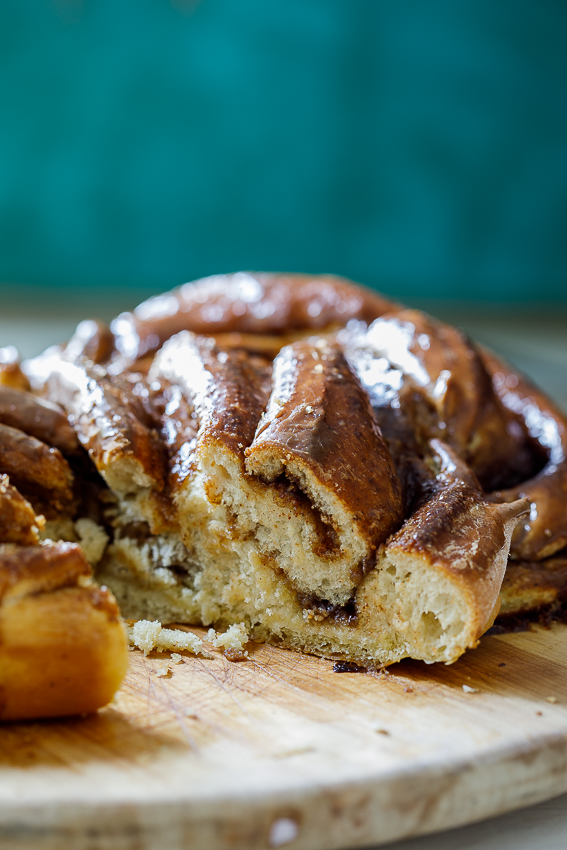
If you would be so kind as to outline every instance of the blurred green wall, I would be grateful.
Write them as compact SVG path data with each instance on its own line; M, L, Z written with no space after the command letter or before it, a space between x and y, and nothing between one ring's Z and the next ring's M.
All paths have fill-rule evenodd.
M556 0L244 0L3 0L0 4L0 281L69 286L140 286L161 289L204 274L241 268L334 271L402 296L471 297L494 299L567 298L567 3Z

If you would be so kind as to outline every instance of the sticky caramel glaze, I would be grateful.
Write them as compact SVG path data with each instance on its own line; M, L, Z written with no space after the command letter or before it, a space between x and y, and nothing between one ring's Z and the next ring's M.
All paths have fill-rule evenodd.
M8 474L12 483L28 498L38 513L42 513L48 518L52 518L63 512L69 512L73 503L73 477L70 467L59 451L15 428L5 425L0 425L0 473Z
M82 446L86 449L99 472L113 490L122 495L134 494L147 488L152 494L151 524L154 534L174 520L166 488L167 476L167 456L154 422L145 404L143 396L147 389L140 375L128 373L119 378L111 378L102 366L94 366L88 361L68 362L65 358L65 351L51 350L27 364L28 372L35 388L48 398L63 406Z
M367 329L339 334L349 361L369 394L381 428L393 454L411 506L416 485L413 479L420 476L420 459L427 455L429 440L441 439L453 448L474 471L484 488L488 490L527 477L540 462L523 423L504 407L492 389L491 380L475 345L459 331L414 310L405 310L379 318Z
M185 330L169 340L156 357L148 377L150 389L156 393L163 393L162 436L169 450L172 487L179 486L194 468L195 455L199 447L212 442L220 443L243 462L245 448L251 444L259 419L268 401L271 367L265 359L251 356L241 350L221 351L215 344L213 339L196 336Z
M511 554L513 558L538 561L550 557L567 546L567 417L539 390L532 385L520 373L516 372L490 352L483 350L482 354L484 363L492 379L494 390L508 411L522 421L531 438L547 459L543 469L517 486L496 492L493 497L506 502L524 496L528 498L531 504L530 518L516 529L512 542Z
M240 272L235 274L211 276L191 283L143 302L131 313L123 313L112 322L111 327L114 334L119 363L130 364L148 352L156 351L168 339L183 329L208 336L220 333L266 334L273 335L287 334L306 329L318 330L333 324L344 326L350 319L358 319L368 323L392 307L392 303L381 296L338 277Z
M296 341L310 336L314 333L310 327L293 333L285 334L263 334L232 332L210 334L210 338L214 340L218 348L224 350L238 349L252 355L256 355L270 359L274 359L283 347ZM130 370L146 375L151 367L155 354L153 351L139 358L131 365ZM339 330L341 326L334 324L321 329L320 334L326 336L331 337ZM121 366L118 360L108 365L109 371L119 373Z
M37 397L28 392L0 385L0 423L17 428L49 445L58 449L64 454L75 454L79 448L77 438L62 409L57 405Z
M274 361L271 397L251 445L246 451L246 471L272 484L282 474L292 483L304 489L290 470L297 464L323 486L331 489L349 512L359 532L372 548L378 546L400 525L402 518L401 490L392 459L382 436L367 396L349 367L341 350L320 337L286 346Z
M26 546L38 544L38 526L35 514L29 502L21 495L17 489L10 484L8 476L0 474L0 543L18 543Z
M0 545L0 720L61 716L94 711L107 703L118 688L127 669L128 657L125 636L116 602L109 592L90 583L90 569L79 545L66 543L46 544L35 546Z

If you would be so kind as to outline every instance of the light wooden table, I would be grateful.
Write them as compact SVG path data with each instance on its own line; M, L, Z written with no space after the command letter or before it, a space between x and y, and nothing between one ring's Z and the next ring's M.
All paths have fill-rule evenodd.
M531 377L567 410L567 308L504 309L441 303L420 304L445 319L454 321L477 339L505 356ZM513 850L565 850L567 846L567 794L536 806L476 824L438 834L406 840L387 846L399 850ZM49 344L68 338L78 320L94 310L82 310L75 305L66 308L61 304L46 308L44 304L36 308L28 301L26 307L14 303L0 315L0 345L15 344L24 356L33 356ZM96 310L102 318L109 318L108 310Z

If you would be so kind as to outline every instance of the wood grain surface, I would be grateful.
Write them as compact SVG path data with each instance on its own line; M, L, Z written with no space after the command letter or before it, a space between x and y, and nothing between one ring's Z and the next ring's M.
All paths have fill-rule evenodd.
M486 638L452 667L403 662L382 673L335 673L332 662L267 646L249 645L249 659L232 663L216 650L209 659L184 655L181 663L171 664L166 655L131 653L131 671L114 704L94 716L61 721L8 724L0 727L0 847L25 850L245 850L283 846L307 850L361 846L452 827L543 800L567 791L567 626Z

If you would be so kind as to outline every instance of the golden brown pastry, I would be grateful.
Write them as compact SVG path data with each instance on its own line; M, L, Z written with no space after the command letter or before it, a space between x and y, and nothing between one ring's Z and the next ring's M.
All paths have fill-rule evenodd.
M110 329L84 322L65 348L50 351L26 365L34 389L62 407L108 488L99 495L110 543L99 567L99 577L113 588L126 615L208 624L244 623L254 637L325 655L366 663L386 664L406 656L450 662L475 643L496 615L513 534L513 557L534 559L556 554L566 541L564 519L554 509L563 486L565 420L543 398L527 393L519 377L505 373L458 330L337 278L243 273L205 279L158 297L115 319ZM526 569L503 588L508 607L518 587L526 585ZM548 563L556 600L561 598L560 570Z
M374 624L387 601L387 622L391 622L397 640L403 640L406 653L429 660L454 661L465 649L476 645L480 636L491 626L500 609L499 592L506 567L511 534L519 518L528 511L525 499L504 505L493 505L484 498L476 478L447 445L434 439L430 447L437 471L423 491L427 494L417 509L388 542L373 577L378 592L366 595L359 603L361 610L368 607Z
M471 467L487 493L505 481L526 479L537 463L529 435L522 421L515 421L493 390L490 376L474 343L458 330L414 310L402 310L381 316L369 326L340 335L346 354L369 395L386 438L399 463L415 466L415 458L425 455L430 439L440 439L452 447L460 458Z
M127 651L125 635L116 603L109 591L93 584L90 578L91 571L79 546L67 543L47 543L31 546L2 543L0 547L0 720L8 720L80 714L92 712L108 703L120 685L127 668Z
M83 358L95 364L106 363L114 352L115 342L114 335L108 326L99 320L85 320L80 322L71 338L65 347L67 359L71 362Z

